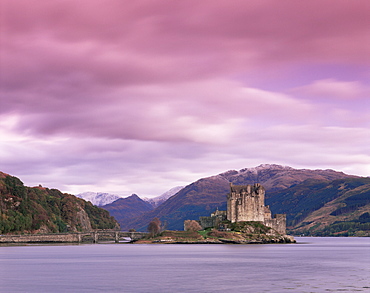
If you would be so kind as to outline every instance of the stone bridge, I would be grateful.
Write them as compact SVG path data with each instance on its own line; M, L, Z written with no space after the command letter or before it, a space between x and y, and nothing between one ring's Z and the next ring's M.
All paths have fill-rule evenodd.
M127 240L130 242L141 239L148 235L148 233L146 232L128 232L109 230L96 230L96 231L85 233L81 233L81 242L84 242L84 238L88 239L92 236L92 242L94 243L98 243L100 239L100 241L107 241L114 240L117 244L121 240Z
M65 233L39 234L17 235L0 235L0 243L84 243L88 242L97 243L104 241L113 241L116 243L125 240L125 242L132 242L136 240L141 239L149 234L145 232L126 232L114 230L95 230L87 232Z

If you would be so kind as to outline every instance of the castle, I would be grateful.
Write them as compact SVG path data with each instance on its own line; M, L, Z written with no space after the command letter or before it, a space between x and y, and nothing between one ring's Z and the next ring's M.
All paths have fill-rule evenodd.
M286 234L286 214L277 214L272 218L269 206L265 206L265 190L263 186L257 183L253 185L234 185L230 182L230 192L227 197L227 211L220 211L216 210L210 217L200 217L199 222L203 229L210 227L217 227L223 220L229 220L231 223L245 221L258 221L284 235Z

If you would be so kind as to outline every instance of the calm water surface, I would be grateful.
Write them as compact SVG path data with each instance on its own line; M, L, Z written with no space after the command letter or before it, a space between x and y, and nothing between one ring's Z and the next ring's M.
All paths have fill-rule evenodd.
M36 245L0 247L0 292L178 292L356 292L370 292L370 238L311 238L299 237L296 244L246 245L164 245L103 244L83 245L56 245L40 246Z

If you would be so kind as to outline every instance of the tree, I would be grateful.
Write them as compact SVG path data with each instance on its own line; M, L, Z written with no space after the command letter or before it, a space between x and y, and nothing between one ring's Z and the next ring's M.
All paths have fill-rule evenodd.
M197 231L202 230L202 228L198 222L194 220L185 220L184 225L184 230L187 231Z
M159 234L161 230L161 223L159 219L158 218L154 218L149 224L147 229L150 234L151 237L153 237Z

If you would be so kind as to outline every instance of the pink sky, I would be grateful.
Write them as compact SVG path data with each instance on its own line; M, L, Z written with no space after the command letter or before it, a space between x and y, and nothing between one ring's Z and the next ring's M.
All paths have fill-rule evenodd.
M157 196L175 186L188 184L195 180L231 169L240 169L266 163L273 163L308 169L332 169L370 177L370 0L286 1L255 0L251 1L125 1L105 0L55 1L1 0L0 49L0 171L19 177L29 186L41 185L75 194L86 191L110 192L125 196L135 192L140 196Z

